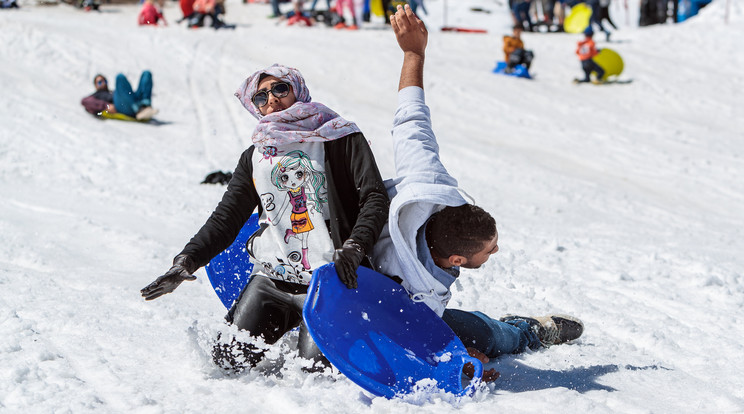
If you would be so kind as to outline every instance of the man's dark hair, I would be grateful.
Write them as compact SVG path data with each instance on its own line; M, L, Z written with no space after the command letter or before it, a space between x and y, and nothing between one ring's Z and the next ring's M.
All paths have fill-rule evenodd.
M432 215L426 227L426 239L429 247L436 256L443 258L447 258L454 254L463 256L467 258L481 250L486 242L491 240L496 234L496 224L494 219L488 212L477 206L469 204L454 207L449 206Z

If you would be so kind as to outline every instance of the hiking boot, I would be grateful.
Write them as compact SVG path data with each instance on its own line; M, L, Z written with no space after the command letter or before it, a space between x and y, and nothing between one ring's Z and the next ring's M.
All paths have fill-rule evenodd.
M350 25L352 26L347 26L346 29L349 30L359 30L359 27L356 25Z
M567 315L550 315L538 317L527 317L512 315L508 315L499 319L503 322L507 322L517 320L523 320L528 323L540 342L545 347L561 344L578 338L582 335L584 327L582 322L578 319Z
M139 121L143 121L152 119L159 111L156 109L150 106L144 106L137 112L135 118Z
M224 371L228 373L235 374L239 373L247 369L255 367L264 357L264 352L256 347L252 344L239 341L233 337L230 343L221 340L219 335L213 346L212 353L213 362Z
M345 29L346 27L346 25L342 22L338 22L334 27L334 29Z

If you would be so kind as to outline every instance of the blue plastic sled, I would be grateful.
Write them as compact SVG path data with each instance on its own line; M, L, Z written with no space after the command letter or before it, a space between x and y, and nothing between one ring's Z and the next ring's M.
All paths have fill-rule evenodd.
M529 79L532 79L527 69L524 65L517 65L514 69L514 71L510 73L506 73L505 71L507 67L507 63L502 61L497 62L497 66L493 69L493 73L502 74L502 75L518 77Z
M322 352L336 368L361 387L375 395L390 398L413 392L417 382L427 378L436 379L438 388L458 395L471 395L483 373L482 362L469 356L465 347L450 328L426 304L413 302L403 287L383 275L364 267L358 269L358 289L349 289L343 285L332 263L319 268L314 272L303 311L304 320L311 335ZM463 365L470 361L475 367L475 380L464 389L461 382Z
M206 267L206 271L210 281L216 293L226 308L230 308L239 295L243 288L248 283L253 266L246 251L246 243L249 238L259 227L257 214L253 214L245 224L233 243L224 251L212 259Z

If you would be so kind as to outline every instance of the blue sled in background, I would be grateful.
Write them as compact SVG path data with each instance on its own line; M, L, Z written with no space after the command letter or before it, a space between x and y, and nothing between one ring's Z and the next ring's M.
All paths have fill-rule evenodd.
M303 318L310 334L322 352L335 367L350 379L372 394L392 398L415 392L418 380L433 379L437 381L436 388L461 396L472 395L483 374L482 363L469 355L465 346L444 321L423 303L413 302L404 288L387 277L368 268L358 267L358 289L349 289L339 279L334 264L330 263L315 270L304 307ZM464 388L462 382L462 369L468 361L475 366L475 378Z
M527 69L524 65L517 65L512 72L508 73L506 71L507 67L507 63L502 61L497 62L497 66L493 69L493 73L529 79L533 79L532 78Z

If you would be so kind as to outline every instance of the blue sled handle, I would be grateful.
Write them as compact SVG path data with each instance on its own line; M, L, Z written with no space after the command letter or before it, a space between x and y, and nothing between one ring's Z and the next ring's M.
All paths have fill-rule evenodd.
M468 363L472 363L475 369L473 377L470 382L468 386L463 389L459 394L461 396L472 396L475 391L476 387L480 384L483 374L484 370L482 362L478 359L468 355L463 356L463 366Z

